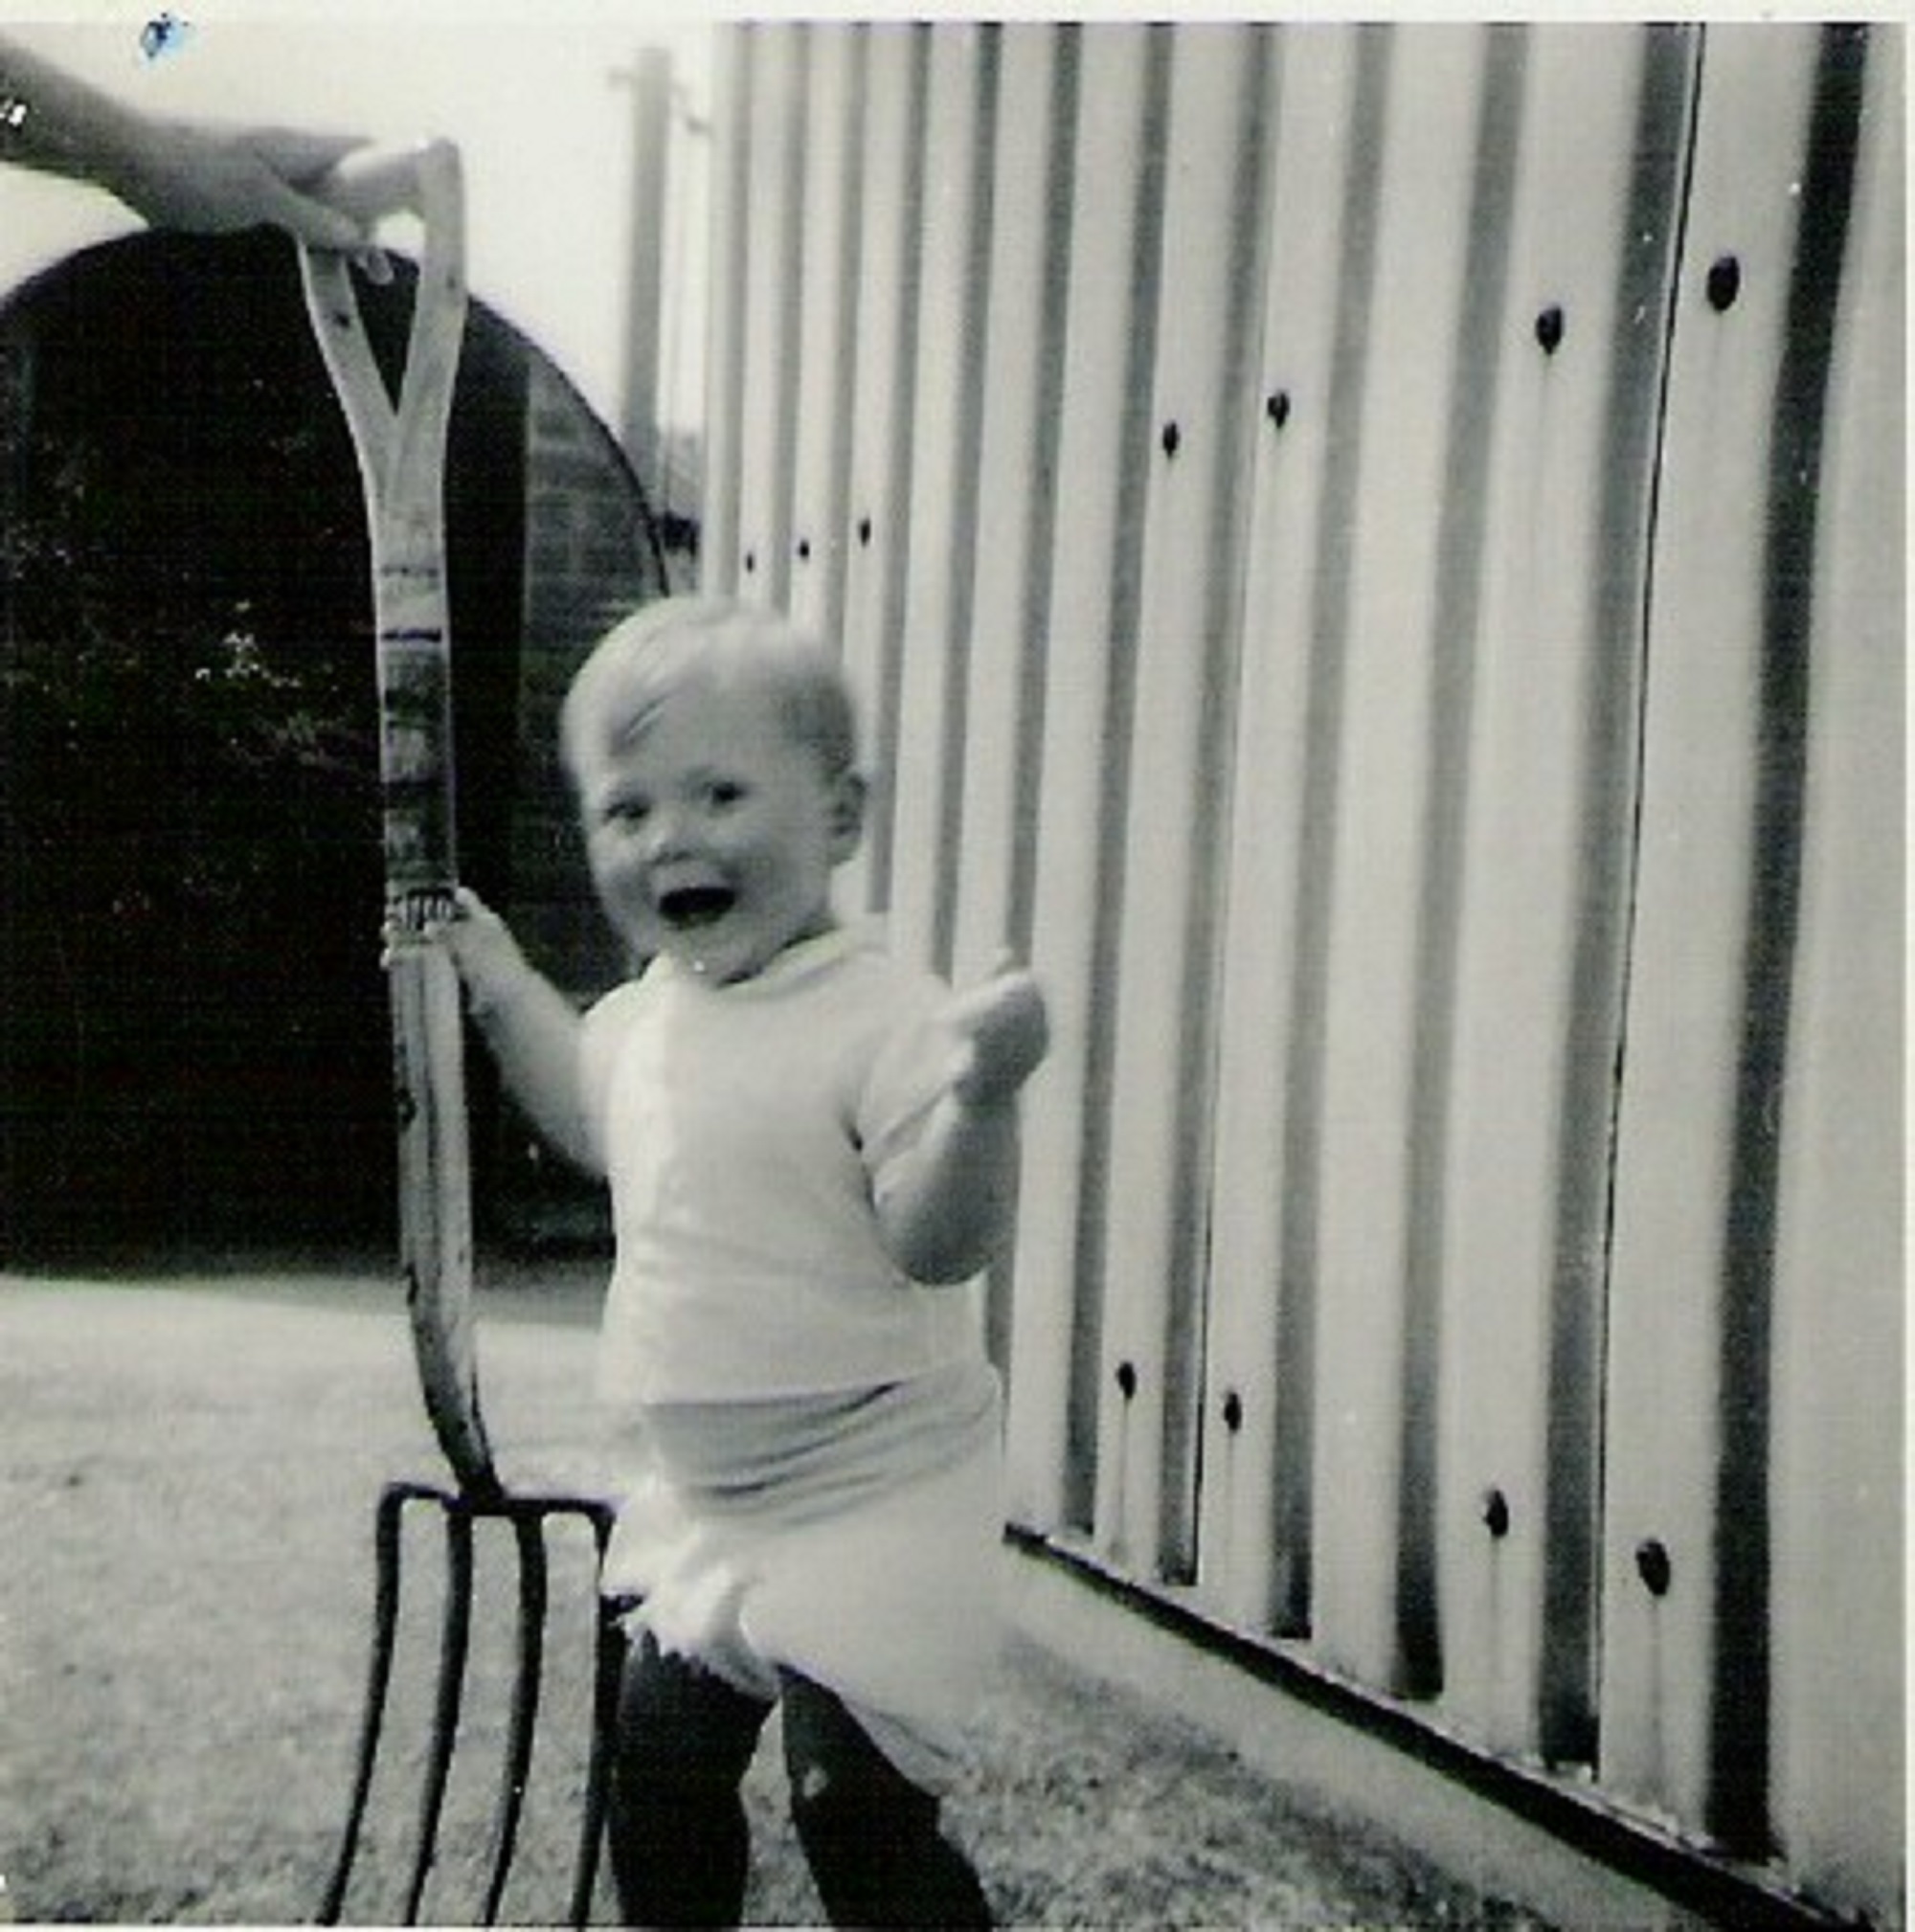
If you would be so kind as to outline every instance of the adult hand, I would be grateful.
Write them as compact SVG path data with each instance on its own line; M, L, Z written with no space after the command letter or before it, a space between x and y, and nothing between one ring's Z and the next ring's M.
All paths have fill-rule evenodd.
M271 223L310 245L358 254L377 280L385 266L364 224L313 191L324 175L361 142L354 138L270 126L225 125L155 115L85 81L10 34L0 33L0 159L54 175L101 186L152 224L216 235Z
M361 143L357 139L279 127L229 128L172 120L146 120L136 124L120 156L102 159L101 180L151 224L203 233L228 233L271 223L309 245L349 252L365 251L371 238L358 220L314 197L308 189Z

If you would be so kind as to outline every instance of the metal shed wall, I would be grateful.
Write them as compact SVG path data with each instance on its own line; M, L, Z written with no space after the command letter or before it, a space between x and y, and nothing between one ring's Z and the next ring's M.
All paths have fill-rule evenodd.
M841 642L866 700L880 801L851 887L912 955L965 978L1006 941L1030 955L1052 995L1057 1047L1028 1097L1020 1238L993 1289L993 1337L1008 1373L1016 1516L1515 1760L1542 1761L1646 1820L1758 1863L1835 1909L1901 1918L1902 1711L1903 42L1897 28L1597 24L1072 26L941 23L734 28L723 64L707 585L788 605Z

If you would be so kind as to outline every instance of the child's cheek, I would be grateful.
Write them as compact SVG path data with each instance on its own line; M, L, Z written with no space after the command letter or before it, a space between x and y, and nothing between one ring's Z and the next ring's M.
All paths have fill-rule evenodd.
M606 915L628 942L642 942L645 952L655 951L660 930L645 887L642 869L629 848L629 843L611 832L602 832L590 842L589 855L595 884Z

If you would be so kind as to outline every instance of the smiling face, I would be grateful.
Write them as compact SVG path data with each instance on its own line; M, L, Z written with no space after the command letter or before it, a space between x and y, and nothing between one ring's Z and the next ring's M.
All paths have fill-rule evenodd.
M796 735L771 678L734 670L687 675L645 708L628 728L578 752L575 770L592 874L606 913L631 949L644 957L663 952L714 984L746 978L761 970L789 946L834 926L829 886L833 869L855 850L862 823L863 783L851 770L833 773L818 750Z

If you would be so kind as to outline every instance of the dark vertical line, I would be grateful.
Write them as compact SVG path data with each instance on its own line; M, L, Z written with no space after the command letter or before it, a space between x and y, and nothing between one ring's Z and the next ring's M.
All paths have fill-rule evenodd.
M796 473L804 282L806 268L804 191L805 161L812 121L809 79L812 37L820 29L798 24L792 26L791 57L777 80L787 93L783 152L783 191L777 213L778 286L784 303L774 351L776 429L774 442L776 472L771 481L771 524L760 539L773 602L786 608L791 594L792 534L797 490Z
M1055 570L1056 493L1066 370L1068 301L1072 256L1071 211L1077 190L1073 131L1080 105L1081 26L1057 25L1049 117L1051 139L1046 163L1048 183L1044 283L1040 330L1036 477L1032 499L1028 578L1025 588L1020 707L1013 815L1014 830L1007 939L1021 956L1027 956L1033 937L1038 832L1042 800L1042 751L1047 719L1046 648L1050 620Z
M755 39L750 28L739 24L721 36L720 57L730 69L732 128L720 156L729 176L729 190L721 193L714 179L713 199L729 218L729 227L715 241L726 267L718 285L730 295L730 312L718 315L708 387L711 416L729 424L729 448L710 453L718 460L707 464L708 498L718 498L719 505L708 504L702 566L711 589L726 595L736 593L741 568L737 543L741 520L740 460L744 442L743 395L748 325L746 278L749 244L752 152L757 116L751 109L755 81ZM709 542L710 527L715 524L727 536L727 552L720 556Z
M958 443L952 520L948 627L943 645L941 775L934 862L936 869L931 955L938 972L949 974L954 955L963 803L973 616L978 567L977 546L991 258L994 221L994 176L1003 28L988 23L979 27L978 91L969 142L968 226L963 298L967 311L961 335L957 433Z
M1228 232L1241 238L1215 394L1204 403L1217 429L1210 485L1217 510L1211 526L1201 639L1205 663L1197 738L1196 803L1188 887L1173 1202L1183 1204L1184 1218L1176 1232L1164 1343L1165 1391L1160 1545L1166 1578L1191 1583L1197 1572L1210 1249L1214 1219L1213 1179L1222 963L1236 701L1240 684L1246 528L1251 494L1245 441L1255 414L1248 406L1259 349L1267 251L1266 177L1273 31L1254 26L1252 51L1238 79L1249 131L1238 156Z
M1817 513L1830 370L1858 151L1867 39L1865 27L1829 27L1821 36L1773 416L1768 498L1756 775L1742 1027L1727 1212L1719 1382L1721 1449L1715 1501L1715 1642L1709 1709L1710 1784L1705 1824L1726 1848L1752 1855L1767 1853L1770 1743L1770 1561L1769 1494L1774 1244L1791 988L1799 917Z
M843 146L836 174L826 186L840 220L838 252L822 265L822 275L843 293L828 354L840 376L836 406L826 426L825 494L808 509L807 529L792 529L792 540L809 537L814 545L814 569L822 573L821 634L833 652L845 650L845 579L848 550L844 535L850 509L850 466L856 410L850 390L850 371L858 367L858 279L864 257L864 115L866 111L866 39L859 26L831 21L812 26L806 34L808 93L818 100L826 34L845 47L845 92L837 107ZM811 345L804 329L804 299L800 300L800 370Z
M896 395L890 445L881 470L891 500L860 512L872 520L879 559L882 595L877 637L878 686L872 700L872 738L875 768L885 775L872 799L869 829L871 910L884 912L890 903L895 837L895 782L903 679L903 636L911 554L910 480L916 388L916 341L922 269L921 241L925 155L921 137L926 100L931 28L924 24L880 25L870 32L905 32L911 40L903 182L904 236L894 332Z
M856 411L851 388L859 358L859 292L863 262L864 176L862 157L869 97L867 32L854 24L816 29L849 35L845 98L843 109L846 129L839 179L834 185L842 224L838 260L826 267L843 292L833 353L844 376L830 424L826 502L819 507L817 527L822 536L819 560L825 574L825 633L834 650L843 649L848 562L847 526Z
M1048 687L1048 646L1055 566L1056 487L1062 423L1075 175L1073 133L1079 105L1080 28L1067 23L1054 26L1051 83L1048 106L1043 267L1035 399L1035 440L1025 575L1019 602L1018 704L1014 747L1010 868L1003 940L1021 961L1029 957L1034 930L1036 864L1042 801L1042 763ZM1010 1329L1016 1291L1014 1259L1008 1254L991 1275L986 1307L987 1348L1008 1382L1011 1374Z
M1393 28L1368 23L1360 28L1345 183L1338 226L1344 239L1325 410L1327 428L1310 627L1297 870L1297 964L1286 1026L1293 1092L1285 1116L1282 1174L1286 1183L1280 1259L1273 1622L1280 1635L1307 1635L1311 1618L1315 1486L1316 1358L1325 1015L1353 557L1368 360L1368 322L1374 283Z
M1437 1574L1438 1384L1451 1083L1453 1076L1461 896L1466 844L1470 734L1480 610L1490 454L1500 391L1504 302L1528 59L1529 30L1502 25L1488 30L1461 303L1448 365L1453 370L1432 618L1431 742L1424 806L1424 849L1417 923L1407 1224L1403 1298L1395 1622L1399 1689L1412 1696L1434 1696L1443 1680Z
M450 419L441 496L444 514L452 724L447 761L458 781L457 847L468 877L504 880L508 874L517 761L516 710L525 595L529 352L521 342L485 326L482 313L466 324Z
M1694 29L1646 27L1631 182L1627 194L1602 454L1591 644L1586 676L1584 762L1580 776L1581 860L1566 1014L1545 1393L1544 1565L1538 1720L1541 1750L1551 1763L1596 1762L1601 1542L1603 1361L1611 1234L1611 1199L1630 922L1639 837L1640 744L1654 506L1687 178L1692 166L1698 55Z
M1129 454L1116 478L1118 548L1112 588L1106 702L1105 785L1097 864L1096 928L1093 941L1081 1147L1083 1182L1078 1200L1076 1303L1084 1317L1074 1332L1067 1435L1067 1520L1090 1529L1094 1513L1108 1196L1118 955L1124 908L1123 869L1141 598L1142 536L1151 438L1152 377L1157 343L1165 185L1171 31L1159 25L1150 30L1142 135L1144 150L1130 292L1133 326L1119 405L1124 413L1120 447Z

